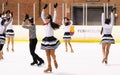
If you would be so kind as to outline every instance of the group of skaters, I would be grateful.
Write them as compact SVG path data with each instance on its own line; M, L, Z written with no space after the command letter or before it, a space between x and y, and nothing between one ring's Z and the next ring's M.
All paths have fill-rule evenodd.
M60 41L55 37L54 36L54 30L59 29L60 25L56 23L57 12L56 9L58 7L58 3L55 3L53 7L54 7L54 12L53 16L50 14L46 15L45 17L45 10L46 10L48 6L48 4L45 4L41 12L41 18L44 24L43 24L45 27L45 36L42 40L41 45L41 49L46 51L46 55L48 65L44 72L52 72L52 68L51 61L53 58L53 62L56 69L58 68L58 63L57 61L55 52L59 45L60 45ZM101 43L102 45L103 58L102 63L108 64L108 59L109 51L111 44L115 43L115 42L111 34L112 33L112 29L114 24L114 8L113 8L110 15L111 15L110 17L105 19L105 14L103 10L101 17L102 25L101 34L103 35ZM2 50L5 43L5 37L9 38L8 39L7 47L7 51L9 51L9 47L10 39L12 42L12 51L14 51L14 31L12 26L13 18L13 13L9 10L4 13L0 14L0 60L3 59L3 52ZM35 53L35 50L37 42L36 29L36 25L34 23L34 18L29 16L29 14L26 14L23 21L22 26L24 28L29 30L29 45L30 53L33 59L33 62L29 64L33 65L37 65L39 66L43 64L44 64L44 60ZM70 28L73 23L71 19L67 17L64 17L61 24L65 26L64 30L65 30L63 38L65 41L66 53L68 50L68 45L70 46L72 54L74 52L72 46L70 42L71 38ZM27 26L26 24L27 22Z
M0 60L3 59L3 52L2 50L5 43L6 38L7 38L7 48L6 48L9 53L9 44L10 44L10 41L12 45L12 49L11 49L14 52L14 30L13 29L12 23L13 23L13 12L10 11L10 10L7 10L6 12L0 13ZM5 38L5 37L7 37Z
M52 72L51 59L53 59L55 68L57 69L58 67L58 63L56 57L55 51L58 46L60 45L60 41L55 37L54 36L54 30L59 29L60 25L56 23L55 23L57 15L56 9L58 5L58 3L55 3L54 6L54 13L53 17L49 14L45 16L44 13L45 13L45 9L47 9L48 5L49 4L45 4L42 10L41 15L42 20L44 24L43 24L45 27L45 36L42 40L41 45L41 49L44 50L45 50L47 59L48 65L47 69L44 70L44 72ZM12 50L14 53L14 32L12 24L13 22L13 13L9 10L8 9L5 13L1 13L0 16L0 60L4 59L3 58L3 50L2 50L5 43L6 37L8 38L7 43L8 41L6 50L9 51L9 44L11 39L12 43ZM24 28L29 30L29 45L30 53L33 59L33 62L29 64L32 65L36 65L40 66L40 65L44 64L44 60L35 53L35 49L37 44L38 39L37 41L36 30L36 25L34 23L34 18L29 16L29 14L26 14L23 21L22 26ZM70 43L71 38L70 31L70 25L72 25L72 20L66 17L63 20L63 25L65 25L65 33L63 39L65 40L66 52L68 51L67 44L70 45L71 51L72 52L74 52L72 48L72 45Z

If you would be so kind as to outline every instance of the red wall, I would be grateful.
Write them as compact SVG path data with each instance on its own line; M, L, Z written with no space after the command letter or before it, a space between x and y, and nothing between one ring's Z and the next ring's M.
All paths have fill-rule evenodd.
M39 10L39 0L8 0L8 4L9 5L5 6L5 10L9 9L13 11L14 13L14 24L18 24L18 8L17 10L18 6L17 8L18 4L17 6L18 2L20 5L20 23L21 23L24 17L25 13L29 13L32 17L33 15L33 3L37 4L36 5L35 9L36 8L35 18L36 16L35 20L36 18L36 24L40 25L41 24L42 24L41 18L39 16L40 13L38 12L42 9ZM41 2L41 6L42 8L44 4L47 3L51 3L52 7L55 2L59 3L59 7L57 9L58 14L57 18L57 22L61 24L62 14L63 13L62 10L62 3L67 3L67 7L69 10L70 11L71 9L71 5L74 4L86 3L95 5L102 4L108 2L108 0L101 0L98 2L88 2L85 0L41 0L42 4ZM110 2L108 3L112 4L116 3L117 5L117 12L118 16L117 20L117 24L120 24L120 17L119 19L120 11L120 1L118 0L109 0ZM0 4L1 6L1 3L5 3L6 0L0 0ZM68 12L67 15L68 16L70 17L71 16L71 12ZM49 11L47 10L46 12L48 13ZM1 7L0 6L0 11L1 11Z

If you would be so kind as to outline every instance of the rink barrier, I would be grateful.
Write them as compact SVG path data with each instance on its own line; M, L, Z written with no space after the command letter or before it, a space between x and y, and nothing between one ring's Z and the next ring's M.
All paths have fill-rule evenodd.
M100 34L101 28L101 26L75 26L75 33L72 37L71 43L72 42L100 42L101 40L102 35ZM14 25L13 28L14 28L15 36L15 41L18 42L28 42L29 40L29 36L28 29L21 28L23 27L20 25ZM36 31L37 37L39 42L41 42L42 38L44 38L45 34L44 33L44 26L37 25L36 27ZM113 29L113 33L112 31L113 38L114 38L116 42L120 42L120 27L118 26L114 26ZM61 42L65 41L63 39L64 32L64 28L63 26L61 27L59 28L61 29L55 30L54 34L56 38L58 38Z

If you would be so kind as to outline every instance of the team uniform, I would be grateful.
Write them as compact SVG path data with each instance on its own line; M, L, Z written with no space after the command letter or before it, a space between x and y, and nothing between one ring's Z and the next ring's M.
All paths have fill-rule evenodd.
M12 20L7 27L6 32L6 37L14 37L14 32L12 24L13 22L13 18L11 17Z
M45 36L42 40L41 47L41 49L45 50L49 50L54 49L55 50L60 44L59 40L58 39L54 37L54 30L51 26L51 23L46 24L44 13L44 11L42 11L41 16L41 17L43 21L46 25L45 26ZM56 11L54 11L53 23L54 21L55 23L56 17Z
M2 18L0 18L0 49L1 51L5 43L5 32L6 28L11 21L11 19L7 24L1 25Z
M108 24L105 24L105 15L106 14L102 13L102 20L103 34L101 43L104 44L105 43L109 43L114 44L115 42L115 41L111 34L112 32L112 30L114 22L114 17L112 12L111 15L111 22L108 26Z
M63 38L65 40L71 40L70 27L73 23L74 22L70 21L70 25L65 26L65 29L64 27L65 32ZM62 22L63 25L65 25L64 20Z

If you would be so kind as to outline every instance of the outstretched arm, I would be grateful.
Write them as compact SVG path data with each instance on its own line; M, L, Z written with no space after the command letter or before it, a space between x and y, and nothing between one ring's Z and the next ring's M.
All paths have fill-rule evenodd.
M5 28L11 23L13 19L11 17L9 21L8 21L4 24Z
M23 20L22 27L28 29L29 29L33 27L32 25L28 26L26 25L24 21Z
M56 8L54 8L54 12L53 21L54 23L56 20L57 13L56 12Z
M102 27L105 23L105 13L103 11L101 15L101 19Z
M11 23L12 19L11 17L10 20L6 23L4 23L4 28L5 26L4 33L5 33L7 26Z
M41 16L42 19L44 23L46 23L44 13L44 9L42 9Z
M115 13L111 12L111 25L114 25L114 14Z

